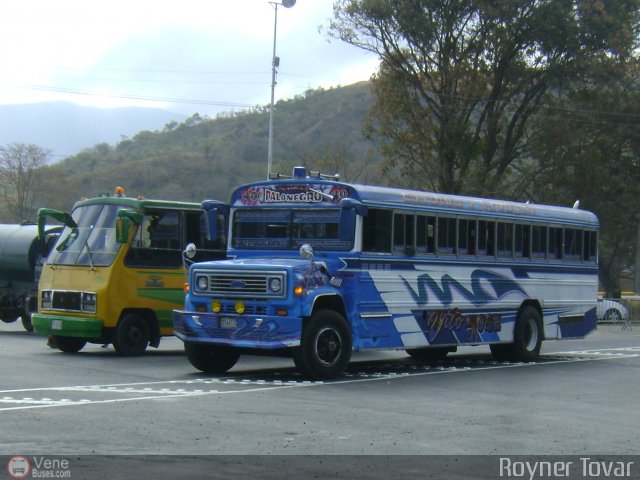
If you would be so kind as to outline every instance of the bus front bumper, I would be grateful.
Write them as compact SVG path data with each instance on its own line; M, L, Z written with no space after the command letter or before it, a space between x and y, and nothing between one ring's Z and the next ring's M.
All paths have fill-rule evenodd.
M219 315L211 313L205 313L174 310L173 320L175 335L185 343L197 343L222 345L243 348L266 349L272 350L299 346L302 329L302 319L298 317L254 316L250 315Z
M76 337L88 339L100 339L103 335L104 322L100 319L81 317L74 317L57 315L43 314L32 314L32 322L35 334L44 335L52 335L70 337Z

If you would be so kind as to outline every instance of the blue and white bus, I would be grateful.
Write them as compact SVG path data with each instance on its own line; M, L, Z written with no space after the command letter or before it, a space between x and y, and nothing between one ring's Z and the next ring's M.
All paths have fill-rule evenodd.
M222 374L232 367L242 353L287 352L292 355L297 368L308 378L323 379L338 376L348 365L352 352L375 349L401 349L420 361L440 359L460 346L489 345L495 358L531 362L538 357L542 340L581 338L596 328L598 219L585 210L343 183L314 174L309 176L304 168L297 166L292 177L271 179L238 187L231 197L227 260L192 264L189 271L185 309L173 312L175 333L184 343L188 359L199 371ZM203 202L213 221L222 207L217 202ZM211 236L215 236L216 221L211 222Z

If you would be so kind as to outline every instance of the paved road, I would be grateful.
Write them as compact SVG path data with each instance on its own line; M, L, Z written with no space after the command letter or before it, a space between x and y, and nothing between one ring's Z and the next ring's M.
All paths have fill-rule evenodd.
M225 376L215 377L196 372L184 357L181 343L175 338L164 339L159 349L137 358L118 357L112 349L90 344L80 354L70 355L47 348L43 338L21 331L19 324L0 324L0 454L7 455L234 455L637 455L640 451L638 439L640 384L640 327L626 333L617 326L605 326L584 340L545 343L540 361L531 365L494 362L485 347L468 348L435 365L418 365L401 352L381 352L355 356L347 375L335 381L304 382L288 359L245 357Z

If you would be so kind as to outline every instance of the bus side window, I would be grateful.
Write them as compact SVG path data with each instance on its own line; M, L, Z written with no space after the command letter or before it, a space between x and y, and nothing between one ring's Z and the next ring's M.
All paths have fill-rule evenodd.
M435 227L436 217L428 217L421 215L417 215L416 242L417 251L420 253L435 254Z
M535 258L544 258L546 254L547 248L547 227L541 226L532 226L532 256Z
M583 232L580 230L567 228L565 231L565 253L564 255L565 259L576 260L581 260L582 256L583 242Z
M394 234L393 239L394 251L397 253L401 253L411 255L415 254L415 241L414 243L415 215L396 213L394 215Z
M584 261L596 262L597 258L597 232L591 231L585 231L584 234L585 245L584 246Z
M437 250L439 254L456 254L456 218L438 217L437 222L437 237L438 241L437 246Z
M548 246L548 259L562 259L562 228L549 227Z
M498 229L497 242L498 256L503 257L512 257L513 253L513 224L498 222Z
M377 209L369 209L368 214L364 217L363 226L363 244L362 251L374 252L391 253L393 213L389 210Z
M531 256L530 247L530 226L526 225L519 224L515 224L515 242L514 253L516 257L523 257L528 258Z
M495 222L490 221L480 220L478 223L478 254L481 255L491 256L491 257L495 256Z

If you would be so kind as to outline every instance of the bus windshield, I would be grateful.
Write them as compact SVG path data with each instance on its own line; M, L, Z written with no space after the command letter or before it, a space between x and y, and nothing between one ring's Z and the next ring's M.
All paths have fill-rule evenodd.
M320 250L350 250L352 246L352 241L343 241L339 239L339 225L340 209L273 210L269 209L242 209L236 211L233 218L233 247L239 249L269 249L284 250L297 249L304 244L308 244Z
M47 264L62 265L108 266L112 263L120 247L116 240L115 225L118 211L123 206L113 205L90 205L75 208L71 215L76 224L76 227L65 226L47 260Z

